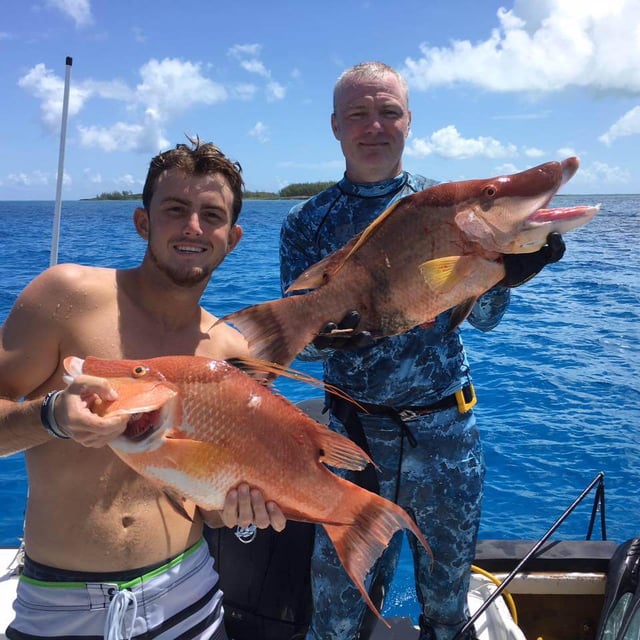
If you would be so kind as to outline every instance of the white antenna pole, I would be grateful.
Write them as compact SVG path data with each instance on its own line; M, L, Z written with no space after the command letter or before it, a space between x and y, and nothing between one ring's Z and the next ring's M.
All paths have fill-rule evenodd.
M50 266L57 264L58 252L59 234L61 211L61 203L64 167L64 160L69 98L69 90L72 61L72 57L66 56L66 71L64 92L60 144L58 165L56 195L52 240L50 258Z

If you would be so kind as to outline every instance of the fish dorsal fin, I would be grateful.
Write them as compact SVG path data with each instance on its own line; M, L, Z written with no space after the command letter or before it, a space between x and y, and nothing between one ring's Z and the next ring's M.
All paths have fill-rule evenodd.
M287 294L295 291L315 289L325 284L343 265L350 254L354 245L358 242L360 235L353 237L347 244L311 266L301 274L298 277L285 291Z
M454 307L449 321L448 330L449 331L453 330L464 322L471 312L477 300L477 297L470 297L455 307Z
M362 233L358 236L356 241L348 254L345 258L344 262L346 262L362 245L366 243L369 239L392 213L393 213L398 206L405 198L402 198L395 202L384 211L370 224L366 227Z
M226 360L228 363L238 368L249 375L258 378L260 382L264 382L265 376L269 381L278 376L282 376L308 384L349 402L363 411L361 405L338 387L326 383L319 379L300 371L271 362L247 357L237 357Z
M328 465L355 471L362 471L368 464L372 462L369 456L357 445L353 441L338 433L333 431L327 427L318 423L316 430L316 441L321 451L319 460Z
M462 279L462 274L456 272L456 268L461 259L461 256L448 256L427 261L419 265L419 268L424 280L429 286L433 290L439 293L445 293L451 291Z
M395 209L402 199L394 203L379 215L372 223L367 226L363 232L353 238L340 249L312 266L300 275L286 291L286 293L294 291L316 288L323 285L343 267L350 258L375 232L378 228Z

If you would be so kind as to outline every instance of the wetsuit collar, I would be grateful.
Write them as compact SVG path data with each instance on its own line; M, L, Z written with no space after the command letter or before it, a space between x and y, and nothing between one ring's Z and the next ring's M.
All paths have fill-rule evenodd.
M364 198L374 198L394 194L404 187L408 179L408 173L404 171L394 178L377 182L367 183L355 183L349 180L346 176L339 182L337 186L344 194Z

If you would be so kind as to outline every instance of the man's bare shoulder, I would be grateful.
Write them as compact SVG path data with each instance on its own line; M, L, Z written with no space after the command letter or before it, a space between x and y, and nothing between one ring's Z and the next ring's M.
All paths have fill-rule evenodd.
M62 310L64 303L81 302L89 296L104 292L105 289L112 288L115 281L115 270L111 269L73 264L60 264L49 268L33 279L20 295L15 306L28 305L32 309L31 305L42 311L47 311L54 305L58 310Z

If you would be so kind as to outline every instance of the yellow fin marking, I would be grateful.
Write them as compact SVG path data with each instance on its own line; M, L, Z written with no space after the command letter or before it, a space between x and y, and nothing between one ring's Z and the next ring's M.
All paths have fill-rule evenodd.
M427 261L418 266L425 282L434 290L438 292L443 293L451 290L462 280L462 276L456 273L456 268L461 257L459 256L450 256Z

